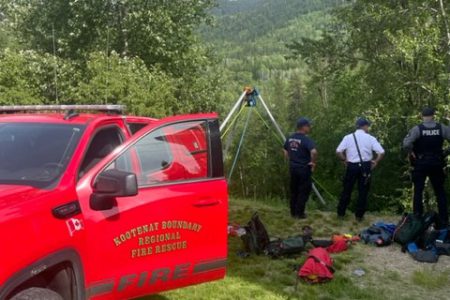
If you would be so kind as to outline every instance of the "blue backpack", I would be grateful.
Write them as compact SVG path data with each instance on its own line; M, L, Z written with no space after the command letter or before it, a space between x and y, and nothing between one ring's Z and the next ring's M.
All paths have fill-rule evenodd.
M370 244L378 246L386 246L391 244L392 240L392 234L390 226L383 226L388 224L381 223L377 223L364 230L360 233L360 237L363 242L367 244Z

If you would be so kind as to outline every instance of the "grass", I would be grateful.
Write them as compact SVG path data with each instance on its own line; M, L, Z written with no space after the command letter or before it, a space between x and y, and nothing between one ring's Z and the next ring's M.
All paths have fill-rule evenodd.
M438 274L434 273L436 272L431 272L427 270L428 271L415 271L412 276L412 281L417 285L430 290L437 290L445 288L449 283L450 274L449 272L445 272Z
M252 256L244 259L235 255L242 247L240 239L230 236L229 243L229 257L228 276L223 280L168 292L160 295L148 297L147 300L165 300L184 299L207 300L212 299L225 300L256 299L267 300L302 299L308 300L363 299L393 299L397 300L424 299L450 299L450 257L441 257L437 264L421 264L414 261L408 255L401 252L400 247L394 245L384 248L379 248L357 244L344 253L333 255L336 270L335 277L331 282L319 285L309 285L301 282L296 289L296 275L294 271L295 266L303 263L305 256L273 260L264 256ZM258 211L269 232L272 237L285 237L299 233L303 225L312 225L315 237L327 238L336 233L349 233L356 234L376 220L397 221L397 216L369 215L363 224L357 223L350 217L343 221L336 218L334 214L316 210L310 211L307 220L298 221L290 218L287 209L283 203L263 203L255 201L232 200L230 204L230 222L245 224L254 211ZM353 275L353 271L360 268L367 274L360 277Z

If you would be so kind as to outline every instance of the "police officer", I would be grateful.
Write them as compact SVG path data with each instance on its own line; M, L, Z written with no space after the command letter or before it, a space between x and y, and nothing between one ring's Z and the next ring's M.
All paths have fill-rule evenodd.
M284 145L284 150L285 156L289 161L291 180L290 187L291 191L290 210L292 217L302 219L306 218L305 207L312 189L312 173L315 169L318 154L314 141L307 136L311 130L311 122L306 118L300 118L297 122L297 132L290 136L286 141Z
M409 154L411 162L413 166L412 177L414 188L413 210L417 215L423 215L423 195L426 178L429 178L437 198L440 220L443 227L447 227L449 222L447 201L444 186L445 178L444 167L445 165L443 147L444 140L450 140L450 128L436 122L434 118L435 112L433 108L425 108L422 112L423 123L412 128L403 141L403 147Z
M377 166L384 156L385 151L376 138L369 134L370 122L364 118L359 118L356 123L357 130L353 133L345 136L339 145L336 150L337 156L342 160L346 167L346 170L343 183L343 189L338 206L337 211L338 217L344 218L348 205L349 205L354 184L358 182L358 199L356 207L355 216L357 221L362 221L366 210L368 194L370 187L372 170ZM373 152L377 153L374 160Z

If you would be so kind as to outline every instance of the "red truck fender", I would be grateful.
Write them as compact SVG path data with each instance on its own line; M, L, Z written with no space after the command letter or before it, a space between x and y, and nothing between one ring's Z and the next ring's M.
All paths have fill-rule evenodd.
M78 254L75 249L63 249L47 256L37 261L10 277L0 289L0 299L7 299L19 292L18 287L25 288L27 287L26 283L31 279L47 272L52 272L52 268L65 264L69 264L73 272L73 276L70 283L73 287L74 295L71 295L71 299L82 300L86 299L85 288L84 274L80 256Z

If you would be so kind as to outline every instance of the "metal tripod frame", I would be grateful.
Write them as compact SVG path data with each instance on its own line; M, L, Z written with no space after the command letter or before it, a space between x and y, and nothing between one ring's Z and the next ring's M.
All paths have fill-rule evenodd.
M225 129L227 124L242 105L244 105L244 98L248 95L248 91L244 91L234 105L220 126L220 130L221 132ZM281 128L273 116L269 108L263 98L258 94L258 98L272 123L280 137L282 142L287 139L283 132ZM322 204L327 205L323 197L313 182L312 187L313 191ZM228 150L229 145L228 145L226 150ZM233 126L234 124L230 125Z

